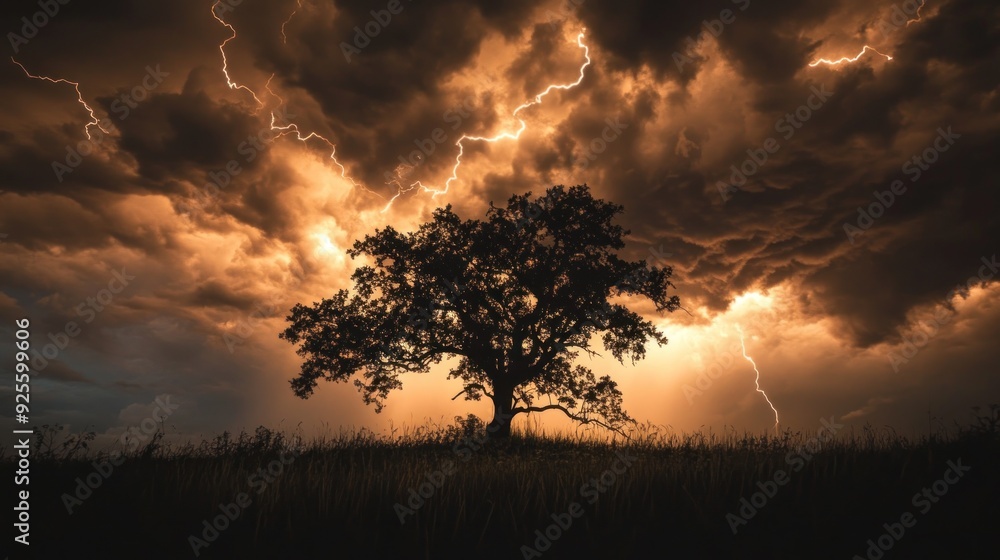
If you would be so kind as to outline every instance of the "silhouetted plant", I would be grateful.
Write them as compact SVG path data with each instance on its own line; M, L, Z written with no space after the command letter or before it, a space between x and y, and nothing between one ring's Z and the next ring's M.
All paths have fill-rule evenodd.
M580 352L595 355L590 338L600 334L604 348L620 362L643 359L650 339L662 345L668 341L650 322L611 299L617 296L642 296L652 301L659 312L680 309L679 297L667 294L673 269L649 267L645 261L627 262L616 256L628 232L612 221L624 208L592 197L587 186L555 187L533 201L530 193L511 197L504 208L491 205L485 220L461 220L449 207L435 211L432 220L413 233L400 233L390 226L353 244L350 257L370 256L371 264L361 266L353 273L354 291L344 290L311 306L295 305L287 319L291 324L279 337L299 346L297 351L305 360L291 384L297 397L310 397L320 379L342 383L353 378L365 401L380 411L389 392L402 386L399 375L408 372L424 373L447 357L460 358L448 377L462 380L463 390L453 397L479 401L484 395L494 402L494 417L490 427L496 438L510 436L510 419L518 414L558 410L581 424L593 423L617 431L632 420L624 410L616 382L574 362Z

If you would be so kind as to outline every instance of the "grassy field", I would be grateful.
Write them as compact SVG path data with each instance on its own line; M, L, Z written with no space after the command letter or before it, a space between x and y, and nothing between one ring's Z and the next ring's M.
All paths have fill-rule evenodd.
M880 429L817 424L817 432L766 436L701 434L687 437L663 434L648 425L625 443L519 433L507 443L489 439L480 422L457 419L454 425L381 438L369 432L345 433L309 442L260 427L254 434L223 435L197 446L170 447L157 440L113 463L81 458L82 445L41 446L32 467L32 547L36 558L69 558L91 550L90 558L700 558L995 558L1000 517L1000 429L996 407L970 425L914 440Z

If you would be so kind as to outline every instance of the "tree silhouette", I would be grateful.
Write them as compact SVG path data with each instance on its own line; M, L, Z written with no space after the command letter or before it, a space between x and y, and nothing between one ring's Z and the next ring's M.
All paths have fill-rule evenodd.
M348 253L353 259L366 254L372 263L355 269L353 296L346 289L310 307L296 304L287 319L291 325L278 336L296 345L304 361L291 385L296 395L305 399L313 393L319 379L341 382L359 374L354 381L365 401L380 412L390 391L403 387L398 377L405 372L425 372L446 357L460 358L447 377L461 379L464 389L455 396L478 401L485 395L494 402L494 417L490 426L495 438L510 436L510 418L522 413L559 410L577 422L596 424L619 431L631 419L624 410L616 382L574 363L580 352L599 355L591 346L591 336L600 333L604 348L620 362L642 360L648 339L664 345L668 340L648 321L610 298L639 295L652 301L658 311L680 309L679 297L667 295L673 269L647 266L646 261L628 262L616 256L629 232L611 222L624 208L592 197L586 185L567 188L555 186L533 201L530 193L511 197L504 208L491 205L484 220L462 220L448 207L434 211L433 219L413 233L400 233L390 226L356 242Z

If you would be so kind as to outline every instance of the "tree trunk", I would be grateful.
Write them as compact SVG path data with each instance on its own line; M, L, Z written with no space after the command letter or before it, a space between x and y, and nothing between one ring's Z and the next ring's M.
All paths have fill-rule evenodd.
M494 416L487 428L489 437L501 440L508 440L511 433L511 422L512 416L511 411L513 407L513 387L507 387L497 382L494 386L494 395L493 399L494 407Z

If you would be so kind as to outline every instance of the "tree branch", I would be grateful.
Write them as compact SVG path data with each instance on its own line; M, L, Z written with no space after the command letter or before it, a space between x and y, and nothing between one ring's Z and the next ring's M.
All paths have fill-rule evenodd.
M631 438L619 428L611 426L597 419L576 415L561 405L557 404L551 404L539 407L533 406L515 408L511 410L511 414L514 415L521 413L542 412L550 410L557 410L561 411L569 418L582 424L594 423L607 429L615 432L630 440Z
M483 394L493 400L493 395L487 391L483 385L479 384L470 384L465 387L457 394L450 400L455 400L464 393L468 393L469 389L479 389Z

